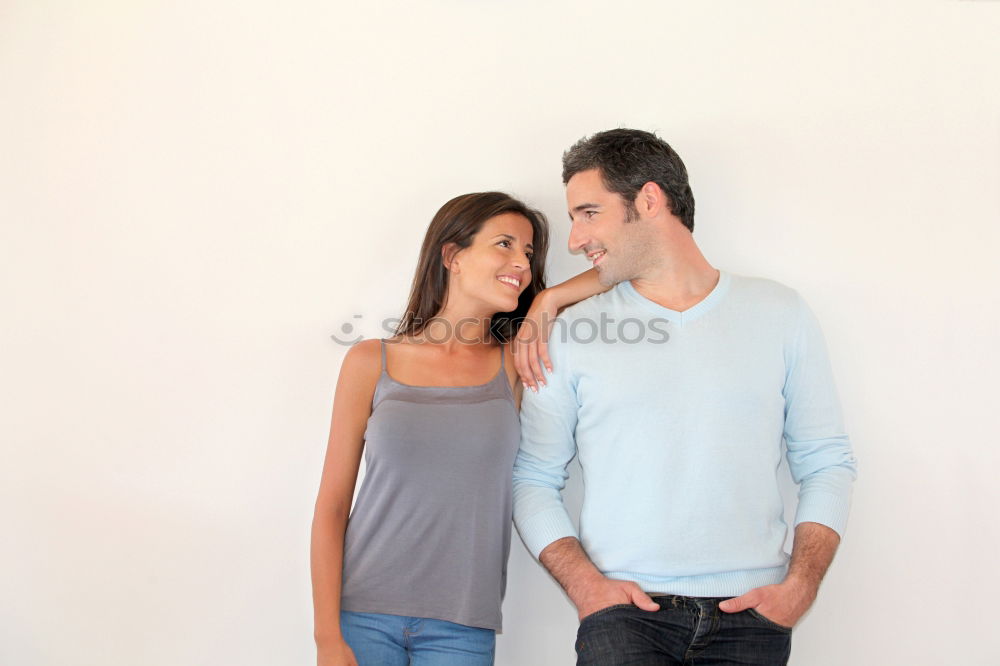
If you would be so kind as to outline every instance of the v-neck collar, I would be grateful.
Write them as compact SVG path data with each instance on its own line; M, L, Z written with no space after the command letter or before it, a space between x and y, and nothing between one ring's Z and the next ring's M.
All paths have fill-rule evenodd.
M680 326L693 321L715 308L728 291L730 286L731 277L728 272L720 270L719 280L710 293L698 303L683 311L673 310L658 304L640 294L634 287L630 281L623 281L617 287L626 299L661 317Z

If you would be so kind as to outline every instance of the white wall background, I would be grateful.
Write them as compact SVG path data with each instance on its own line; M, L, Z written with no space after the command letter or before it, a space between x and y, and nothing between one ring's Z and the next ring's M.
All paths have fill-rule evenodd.
M854 2L417 2L163 2L0 1L0 526L0 662L6 666L146 666L310 664L313 659L307 541L335 381L344 350L329 339L347 321L368 336L402 307L423 233L436 207L455 194L482 189L508 189L543 208L554 224L549 278L560 280L583 268L583 259L567 255L560 152L583 135L621 125L657 130L686 158L698 204L696 236L710 261L733 272L773 277L801 289L824 324L861 470L849 532L812 613L796 631L792 664L997 664L998 525L997 450L1000 209L1000 2L963 0ZM576 616L557 588L515 540L499 665L571 664Z

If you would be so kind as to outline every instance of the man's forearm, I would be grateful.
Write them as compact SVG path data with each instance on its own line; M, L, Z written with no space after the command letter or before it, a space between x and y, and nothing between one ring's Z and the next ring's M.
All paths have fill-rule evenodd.
M782 583L755 588L738 597L724 601L719 606L724 612L733 613L752 608L772 621L787 627L793 627L808 610L816 598L819 585L835 554L840 538L837 532L821 523L803 522L796 527L791 560L787 576Z
M634 582L606 578L590 560L578 539L574 537L564 537L553 542L544 548L540 554L539 559L564 589L577 609L578 616L581 620L588 615L601 609L615 604L630 603L644 610L655 611L660 607Z
M563 588L573 601L577 604L578 593L581 587L603 576L586 554L579 540L574 537L564 537L553 542L544 548L539 555L539 560Z
M818 588L833 559L840 541L839 533L824 525L812 522L803 522L796 527L790 564L786 580L792 582L800 582L808 586L815 592Z

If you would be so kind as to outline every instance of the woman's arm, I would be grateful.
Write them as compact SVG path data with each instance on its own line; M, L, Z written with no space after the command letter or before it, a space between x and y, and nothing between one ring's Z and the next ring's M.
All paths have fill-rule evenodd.
M551 372L552 367L547 348L547 341L554 320L561 309L597 294L604 292L611 288L600 283L597 270L592 268L559 284L544 290L536 296L519 329L512 346L516 368L524 387L537 391L539 383L544 385L544 374L539 361Z
M343 362L336 389L327 451L312 525L311 560L314 607L314 629L319 666L355 665L356 661L341 633L339 618L340 609L344 538L364 443L364 433L370 412L374 390L381 368L379 340L367 340L357 344L349 350Z
M523 392L523 384L520 379L514 364L514 358L515 340L511 340L505 344L505 349L506 357L504 370L513 394L515 404L515 408L519 411Z

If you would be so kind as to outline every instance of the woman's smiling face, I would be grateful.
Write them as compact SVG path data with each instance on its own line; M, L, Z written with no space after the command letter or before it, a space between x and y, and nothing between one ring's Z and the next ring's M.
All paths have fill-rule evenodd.
M527 287L531 280L531 258L533 254L533 228L528 219L517 213L503 213L487 220L474 238L470 246L455 253L450 262L451 277L449 287L455 297L461 296L488 305L490 315L500 312L510 312L517 308L519 296Z

